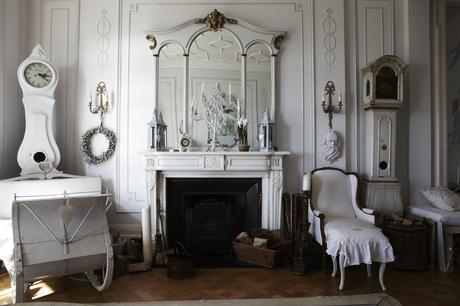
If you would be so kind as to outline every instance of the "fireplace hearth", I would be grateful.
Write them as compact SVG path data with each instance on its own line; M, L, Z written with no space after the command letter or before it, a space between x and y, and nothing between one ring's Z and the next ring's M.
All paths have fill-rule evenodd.
M184 245L194 258L203 264L210 263L228 262L232 256L232 239L242 231L261 227L261 193L262 183L260 178L167 178L166 183L167 209L167 231L168 245L173 246L178 241Z

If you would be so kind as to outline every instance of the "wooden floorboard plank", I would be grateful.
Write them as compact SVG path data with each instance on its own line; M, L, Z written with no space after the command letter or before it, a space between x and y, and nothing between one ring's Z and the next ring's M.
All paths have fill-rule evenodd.
M88 282L79 280L74 277L65 277L57 279L48 279L33 285L26 296L26 301L51 301L91 303L102 302L121 302L175 300L263 298L300 297L308 297L322 295L345 295L375 293L381 292L378 280L378 271L374 269L373 277L367 278L365 266L347 268L345 287L342 293L338 289L339 277L333 278L329 274L325 274L320 271L309 271L306 276L300 277L295 276L290 268L270 269L256 268L196 269L196 276L186 280L172 280L167 278L165 268L156 268L151 271L135 274L125 275L113 280L112 285L106 292L100 293L96 292ZM403 305L415 306L424 305L460 305L460 272L444 273L436 271L406 272L390 268L386 271L385 280L388 289L387 293L400 300ZM9 276L3 273L0 277L0 298L3 303L11 302L11 294L8 289L9 285Z

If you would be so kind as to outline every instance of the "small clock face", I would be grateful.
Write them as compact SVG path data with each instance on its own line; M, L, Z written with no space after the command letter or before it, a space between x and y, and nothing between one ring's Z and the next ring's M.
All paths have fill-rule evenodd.
M185 137L181 139L180 143L182 147L187 148L189 147L191 143L190 141L191 140L186 137Z
M41 88L45 87L51 83L53 76L53 74L49 66L43 63L39 62L35 62L30 64L25 68L24 73L25 80L32 86L37 88Z

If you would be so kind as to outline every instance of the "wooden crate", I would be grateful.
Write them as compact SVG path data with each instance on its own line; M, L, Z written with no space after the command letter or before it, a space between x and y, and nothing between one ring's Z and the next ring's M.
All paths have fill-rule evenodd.
M233 249L235 254L239 261L240 261L268 268L272 268L280 266L286 261L292 249L292 240L283 240L271 246L271 249L266 249L240 243L236 241L233 241Z

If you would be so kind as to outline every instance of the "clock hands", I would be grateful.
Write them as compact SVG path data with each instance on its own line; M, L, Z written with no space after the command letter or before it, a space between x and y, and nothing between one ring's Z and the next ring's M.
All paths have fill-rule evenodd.
M50 77L51 76L45 73L38 73L38 77L39 76L46 80L49 76Z

